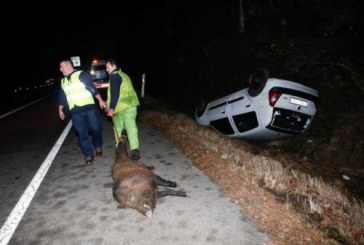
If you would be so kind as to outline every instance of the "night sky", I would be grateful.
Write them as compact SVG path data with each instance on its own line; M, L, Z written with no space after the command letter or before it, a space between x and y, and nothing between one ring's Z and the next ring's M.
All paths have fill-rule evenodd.
M6 43L6 47L12 47L5 50L9 53L10 61L9 68L11 73L20 68L24 72L23 77L35 77L39 75L43 72L52 74L52 70L58 71L58 67L59 59L76 55L81 57L81 62L83 65L90 62L93 57L98 58L107 58L118 54L124 50L130 51L136 48L137 44L129 39L135 39L132 20L127 22L129 13L134 12L134 8L139 8L128 3L133 1L111 1L101 2L97 5L84 1L80 2L63 0L52 2L45 2L41 4L32 2L26 2L19 8L14 6L10 10L14 16L11 21L11 25L5 26L7 35ZM133 48L130 44L135 44Z
M58 0L39 3L32 1L21 3L14 1L7 3L8 7L4 9L10 17L2 15L3 59L8 60L5 73L7 78L1 81L6 84L15 82L26 83L39 79L46 79L50 77L59 76L58 65L61 58L80 55L82 65L85 70L93 58L105 59L112 57L118 58L126 71L138 75L144 72L155 73L164 78L172 77L179 73L189 73L190 77L194 76L198 60L209 55L207 47L224 36L239 34L238 20L239 14L239 1L207 0L191 1L193 0L175 1L159 0L153 1L137 0L102 1L97 4L87 1ZM288 4L284 1L273 1L259 0L252 2L243 1L246 27L245 38L260 35L257 39L262 42L273 42L266 35L276 35L275 27L281 33L284 28L288 27L295 31L295 35L311 36L319 38L342 29L361 32L363 22L361 1L347 1L337 0L320 2L295 0ZM184 67L168 74L175 66ZM350 44L345 46L356 47ZM259 52L255 51L257 57Z

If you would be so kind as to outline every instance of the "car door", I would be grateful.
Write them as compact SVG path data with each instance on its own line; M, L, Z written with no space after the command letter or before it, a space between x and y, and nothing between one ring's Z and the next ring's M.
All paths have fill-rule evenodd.
M255 106L251 102L247 93L246 89L238 91L230 96L227 102L227 110L230 122L235 132L235 135L240 135L253 129L258 127L258 123L257 116L255 110Z
M210 122L210 126L214 128L218 131L229 136L234 135L235 132L230 123L229 116L228 118L227 104L229 97L230 96L226 96L226 97L221 98L210 103L207 109L208 117L208 118Z

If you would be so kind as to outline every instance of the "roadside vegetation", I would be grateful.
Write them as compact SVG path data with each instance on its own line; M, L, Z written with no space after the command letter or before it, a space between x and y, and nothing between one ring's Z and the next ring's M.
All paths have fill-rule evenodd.
M347 195L345 191L319 177L311 175L298 167L302 163L297 163L294 158L290 158L283 155L273 155L261 147L255 146L249 143L222 135L211 129L199 125L187 115L173 110L150 96L144 101L139 120L154 126L172 141L174 145L190 159L193 164L213 180L230 201L239 206L243 213L254 219L258 227L266 231L269 235L273 244L364 244L364 206L363 202Z
M182 112L193 118L196 105L201 98L208 100L216 99L247 87L249 76L259 68L266 68L272 77L294 81L307 85L318 90L320 98L316 114L309 129L304 134L273 142L262 142L253 144L271 156L286 155L288 159L295 159L295 168L312 176L319 177L339 189L346 189L348 196L364 199L364 102L364 52L363 48L364 32L363 28L364 18L362 14L364 6L362 1L327 0L321 1L306 0L276 1L259 0L255 1L231 1L211 0L199 5L179 3L182 11L175 15L169 23L170 32L160 50L154 49L152 62L148 65L146 89L147 93L167 103L177 111ZM238 28L239 19L238 2L242 2L245 19L244 31Z
M184 11L178 12L168 23L168 36L161 49L154 49L147 77L146 92L161 102L148 98L143 106L141 118L161 129L192 162L214 180L233 202L240 206L245 213L256 219L259 226L268 231L273 241L279 244L364 244L363 208L364 194L364 125L364 55L362 47L364 38L363 23L363 3L357 0L303 1L241 1L246 19L243 33L238 27L239 12L237 8L237 2L213 0L197 6L180 3ZM194 120L195 107L202 97L209 101L247 87L249 76L259 68L266 68L272 77L295 81L319 90L320 99L317 112L309 129L303 134L276 141L264 142L250 142L229 138L196 124ZM209 17L200 13L210 13Z

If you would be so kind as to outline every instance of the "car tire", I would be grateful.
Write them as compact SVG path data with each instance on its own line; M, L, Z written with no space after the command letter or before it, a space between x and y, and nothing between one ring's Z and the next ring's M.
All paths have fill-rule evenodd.
M203 98L201 98L198 103L196 109L196 115L199 117L201 117L204 113L207 106L206 100Z
M251 97L255 97L256 96L262 92L269 77L269 73L266 69L262 68L261 68L251 75L249 79L249 86L248 93Z

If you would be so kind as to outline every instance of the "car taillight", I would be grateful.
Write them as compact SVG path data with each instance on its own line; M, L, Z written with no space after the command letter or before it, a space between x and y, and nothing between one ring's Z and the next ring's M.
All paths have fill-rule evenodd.
M270 106L272 106L273 107L276 103L281 95L280 93L272 92L270 92L269 95L269 102Z

